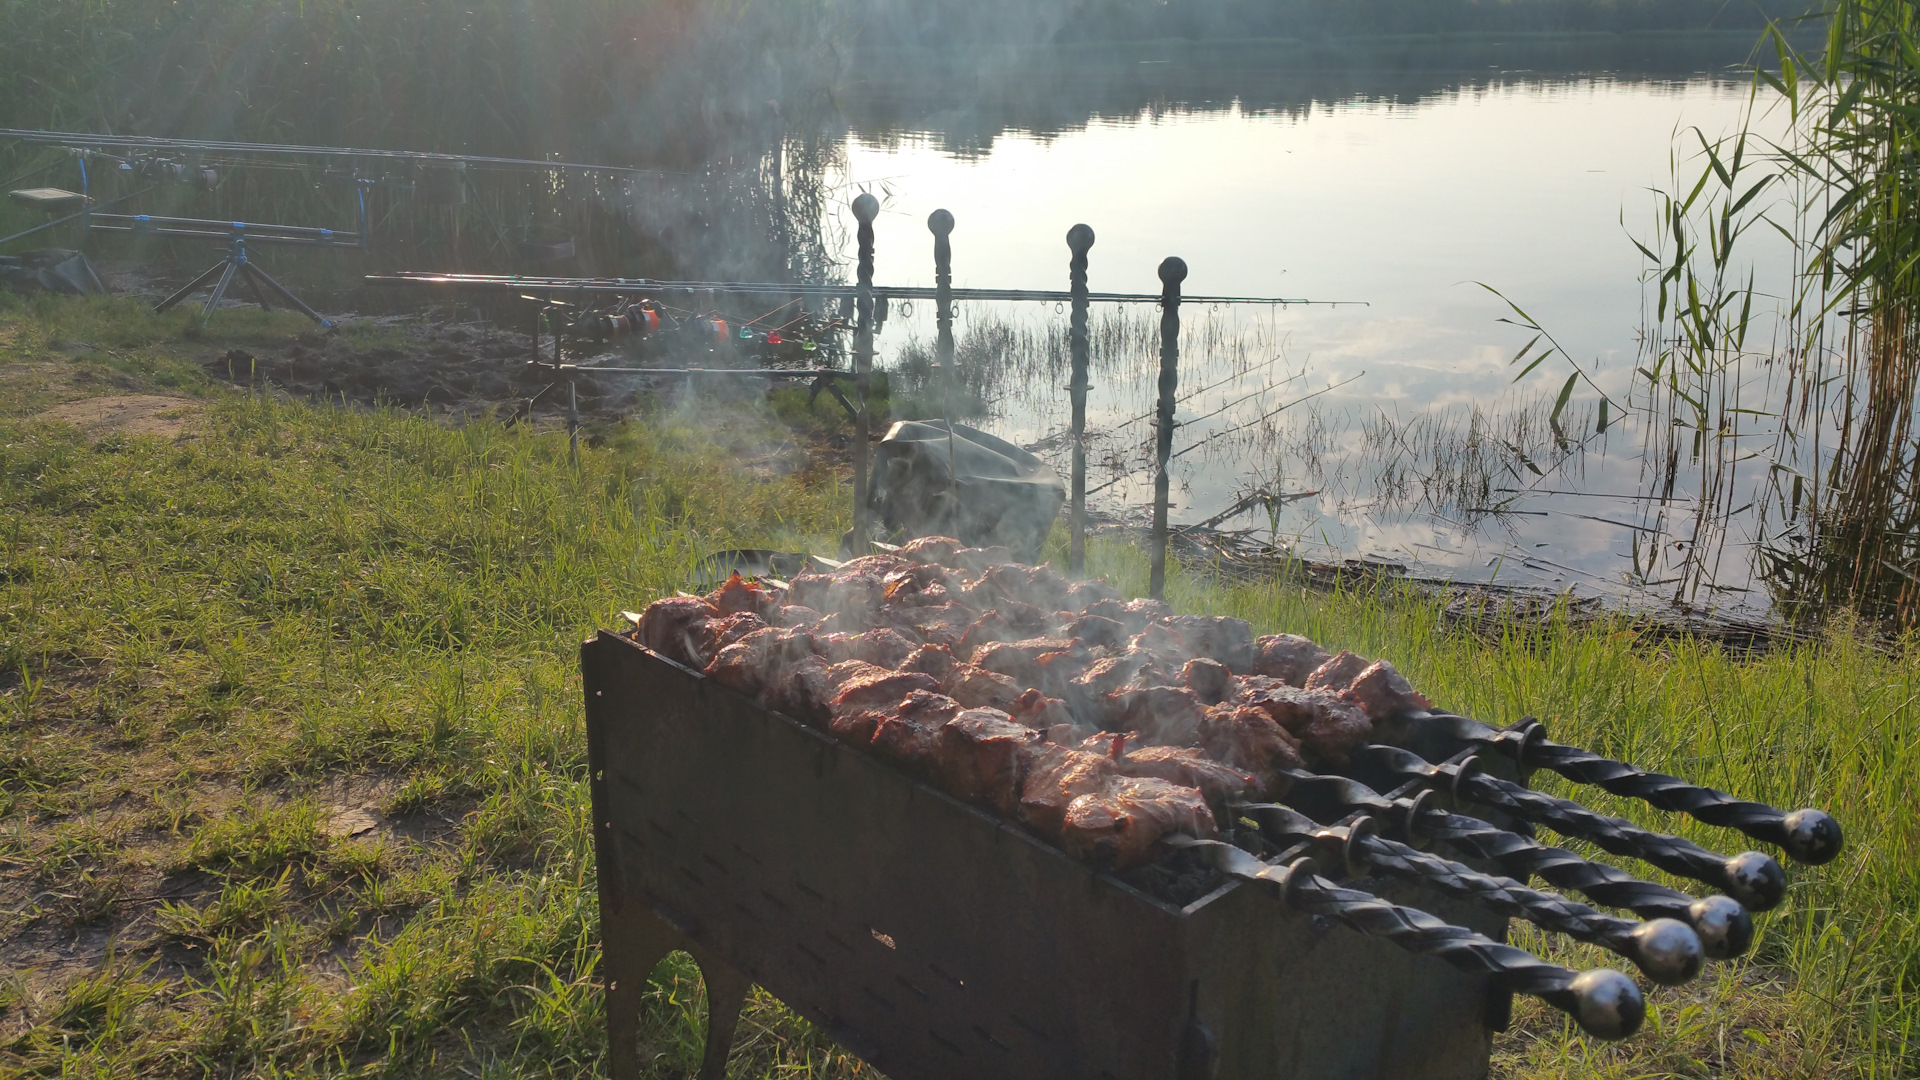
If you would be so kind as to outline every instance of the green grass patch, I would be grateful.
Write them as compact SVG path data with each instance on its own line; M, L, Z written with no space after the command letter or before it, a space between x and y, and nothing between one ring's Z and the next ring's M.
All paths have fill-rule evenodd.
M844 526L845 484L826 468L761 480L730 465L791 436L766 410L638 418L569 454L565 434L482 422L451 427L396 409L341 409L215 387L196 373L240 340L288 340L306 329L223 311L197 339L157 325L142 339L135 315L107 303L0 304L6 370L70 372L106 362L53 344L87 332L147 364L114 370L142 393L167 371L206 406L202 423L175 436L116 438L39 417L44 402L123 387L0 374L0 901L0 972L0 1070L21 1075L583 1075L604 1067L597 920L576 651L583 636L685 583L703 553L729 545L825 549ZM1700 642L1643 639L1627 624L1581 629L1557 622L1474 634L1449 628L1432 602L1403 594L1322 595L1281 584L1227 587L1189 567L1172 576L1173 601L1392 659L1438 699L1494 722L1541 714L1561 738L1783 806L1825 805L1848 827L1849 851L1827 868L1794 868L1788 903L1762 919L1755 955L1680 991L1655 993L1647 1032L1616 1047L1579 1039L1555 1012L1523 1005L1496 1058L1502 1076L1894 1076L1912 1070L1920 827L1913 806L1916 655L1878 650L1848 633L1752 659ZM741 1028L733 1076L860 1076L859 1064L768 996L757 995ZM692 965L679 956L656 972L642 1022L652 1075L687 1075L698 1063L703 1004ZM1131 546L1094 544L1092 566L1129 591L1144 591L1146 564ZM1727 848L1730 837L1585 790L1598 807ZM1523 936L1555 958L1592 965L1599 957ZM369 831L338 828L343 810L367 815Z

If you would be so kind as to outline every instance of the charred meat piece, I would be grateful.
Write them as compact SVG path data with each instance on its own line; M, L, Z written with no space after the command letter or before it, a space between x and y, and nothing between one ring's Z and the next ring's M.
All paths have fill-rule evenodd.
M1187 745L1197 737L1199 726L1207 712L1192 690L1182 687L1153 686L1145 689L1128 691L1116 696L1121 702L1123 720L1115 729L1137 731L1144 742L1164 745Z
M893 553L898 556L921 562L949 565L954 555L966 546L960 541L950 537L930 536L913 539Z
M1154 777L1180 786L1198 789L1211 805L1220 805L1230 798L1250 794L1258 797L1264 793L1264 784L1250 772L1210 759L1197 749L1159 746L1148 746L1131 750L1115 762L1121 774L1136 777Z
M1105 647L1112 648L1123 648L1131 635L1126 626L1114 619L1096 615L1084 615L1069 623L1065 634L1091 648Z
M1071 855L1118 872L1151 861L1154 846L1164 837L1175 833L1210 839L1218 834L1214 819L1199 790L1174 784L1158 778L1115 776L1095 792L1079 796L1068 807L1059 843Z
M1226 666L1217 661L1203 657L1188 661L1182 668L1179 678L1181 684L1193 690L1202 703L1210 705L1220 702L1232 689L1232 674Z
M717 647L716 652L754 632L767 629L769 625L766 620L756 613L748 612L740 612L723 616L713 622Z
M1413 688L1407 679L1386 661L1376 661L1362 672L1341 696L1360 706L1371 721L1381 722L1414 713L1432 710L1432 702Z
M719 683L746 694L758 694L770 679L780 674L784 668L813 655L813 641L808 631L782 628L765 628L753 632L722 648L706 670Z
M1019 820L1038 835L1058 843L1069 806L1079 797L1100 790L1116 772L1114 764L1104 753L1093 753L1047 744L1035 746L1029 753L1018 809Z
M876 668L870 671L858 671L839 681L828 708L831 718L829 729L838 739L857 744L870 743L877 723L885 715L893 711L915 690L938 691L938 684L932 677L917 673L890 672ZM833 668L831 674L861 661L851 661Z
M1145 658L1157 666L1173 671L1179 671L1187 661L1194 658L1196 654L1183 636L1164 624L1156 622L1148 625L1145 630L1133 636L1129 641L1127 651Z
M917 774L926 775L931 767L940 730L950 721L964 713L961 705L950 697L916 689L893 709L881 713L876 721L870 744L874 751L901 764Z
M964 711L940 727L933 762L935 782L943 791L966 801L991 807L1003 817L1012 817L1017 809L1021 791L1022 770L1027 750L1045 739L1041 733L1016 722L998 710L982 708Z
M847 561L830 573L837 579L849 579L871 575L876 575L882 578L897 571L910 568L914 565L914 561L892 553L876 553Z
M1261 779L1262 783L1276 770L1286 768L1302 768L1304 764L1299 741L1263 709L1247 705L1222 704L1209 709L1198 728L1198 742L1208 757Z
M949 602L940 605L911 607L886 606L880 613L880 621L903 630L909 627L926 643L957 649L965 633L978 619L977 613L961 604Z
M994 566L1012 562L1012 552L1008 547L995 545L981 548L962 548L955 551L945 563L951 567L965 571L971 574L979 574Z
M1047 696L1038 689L1028 689L1022 693L1009 713L1014 720L1030 728L1044 732L1062 725L1076 727L1075 718L1063 700Z
M964 587L959 579L944 567L931 563L919 563L885 577L885 603L907 606L931 606L949 602L950 595Z
M749 582L736 571L719 587L704 598L722 615L749 612L765 617L782 605L779 590L770 588L757 582Z
M916 648L915 644L897 631L885 628L857 634L835 633L815 634L815 649L831 663L836 664L849 660L859 660L887 669L897 668Z
M1330 654L1308 638L1290 634L1264 635L1256 640L1252 674L1280 679L1290 685L1304 687L1311 673L1330 658Z
M1015 707L1023 691L1011 678L968 664L956 664L941 680L941 690L970 708L992 708L1008 711Z
M1005 615L998 611L987 611L968 627L953 648L956 657L969 661L974 653L984 646L992 643L1018 640L1029 635L1015 627Z
M811 628L826 617L820 612L808 607L788 604L780 607L766 617L772 626L784 627L804 627Z
M718 650L718 630L713 624L719 613L710 603L698 597L674 597L656 601L647 607L638 625L639 643L657 653L698 670L703 670Z
M1075 612L1083 611L1093 604L1105 601L1120 600L1120 594L1113 587L1102 581L1095 579L1087 579L1072 582L1066 592L1064 610Z
M1071 582L1049 566L1030 566L1009 562L987 568L963 595L964 601L983 610L1009 602L1031 605L1046 611L1058 611L1065 603Z
M1062 687L1081 671L1073 667L1076 659L1082 664L1091 657L1071 639L1057 638L1031 638L1018 641L993 642L976 649L970 659L974 665L1006 675L1023 687L1041 687L1045 676L1056 672L1066 677L1057 680ZM1041 658L1062 653L1066 659L1042 664ZM1059 687L1047 687L1051 692Z
M947 646L929 644L920 646L898 666L899 670L921 672L942 680L957 663Z
M781 670L767 675L757 701L763 706L815 727L824 727L829 717L828 704L833 694L834 686L827 663L820 656L807 656Z
M787 598L789 603L810 607L829 615L856 616L870 614L884 602L886 586L885 575L889 568L874 567L863 571L851 569L855 563L851 563L828 574L801 574L792 580Z
M1253 637L1250 625L1244 620L1224 616L1170 615L1159 621L1184 642L1190 655L1215 660L1238 674L1250 674L1253 666Z
M1125 626L1130 634L1141 633L1150 622L1171 615L1173 609L1162 601L1144 600L1122 601L1115 599L1096 601L1083 609L1083 614L1098 616L1114 620Z
M1264 711L1298 740L1304 756L1310 764L1344 764L1349 751L1371 735L1372 724L1360 707L1328 691L1290 687L1276 680L1256 676L1240 680L1240 687L1230 704L1250 706Z
M1324 690L1336 693L1346 690L1353 682L1370 664L1367 659L1347 651L1342 651L1323 662L1308 675L1303 687L1312 690Z

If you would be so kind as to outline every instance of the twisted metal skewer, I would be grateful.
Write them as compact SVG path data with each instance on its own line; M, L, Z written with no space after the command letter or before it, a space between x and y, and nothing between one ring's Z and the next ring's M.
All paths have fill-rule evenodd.
M1482 873L1465 865L1377 835L1373 819L1364 816L1349 826L1323 827L1289 807L1272 804L1246 804L1233 807L1236 813L1248 815L1276 842L1306 840L1337 844L1350 864L1358 863L1386 875L1422 882L1443 892L1469 899L1500 913L1520 918L1579 940L1598 944L1633 961L1650 979L1663 985L1681 985L1700 974L1705 952L1697 934L1684 923L1666 917L1643 922L1610 915L1557 894L1534 889L1514 879Z
M1335 918L1366 935L1382 937L1411 952L1434 956L1461 970L1489 975L1505 988L1534 996L1573 1017L1584 1030L1601 1039L1620 1039L1632 1035L1644 1020L1644 1002L1632 979L1610 968L1581 972L1548 963L1517 947L1506 945L1422 911L1390 903L1368 893L1340 887L1312 873L1312 860L1303 858L1283 867L1271 865L1240 849L1221 842L1171 836L1169 843L1198 853L1221 871L1242 879L1276 886L1287 906L1307 913Z
M1401 777L1446 785L1457 795L1498 808L1530 822L1544 824L1564 835L1584 839L1611 853L1638 858L1671 873L1693 878L1720 888L1751 910L1768 910L1777 905L1785 894L1785 873L1772 857L1752 851L1729 857L1705 849L1683 839L1647 830L1622 819L1602 815L1577 803L1540 793L1480 772L1472 761L1437 766L1399 747L1372 745L1357 749L1355 756Z
M1691 784L1673 776L1653 772L1547 739L1545 726L1537 720L1515 729L1499 730L1454 713L1431 713L1419 720L1459 740L1498 751L1525 766L1545 768L1578 783L1597 786L1613 794L1638 799L1665 811L1683 813L1708 824L1736 829L1751 838L1779 846L1795 861L1813 866L1836 859L1845 842L1839 822L1823 811L1811 807L1789 813L1765 804L1740 799L1719 790Z
M1410 840L1440 839L1469 855L1489 861L1513 878L1523 881L1536 875L1556 887L1577 891L1598 904L1626 909L1646 919L1672 918L1692 926L1708 958L1723 960L1743 955L1752 944L1753 920L1747 909L1728 896L1699 897L1635 877L1611 865L1590 860L1478 819L1427 805L1426 791L1416 798L1388 799L1350 778L1293 771L1283 774L1290 794L1298 801L1318 800L1352 811L1361 810L1400 824Z

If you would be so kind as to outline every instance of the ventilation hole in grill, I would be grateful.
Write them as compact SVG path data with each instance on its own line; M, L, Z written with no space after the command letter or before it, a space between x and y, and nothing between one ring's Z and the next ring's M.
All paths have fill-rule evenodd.
M895 939L890 935L881 932L876 929L870 929L870 933L873 939L877 942L890 950L897 950L897 945Z
M795 947L818 965L825 966L826 962L825 958L807 947L806 945L800 943L796 943Z
M823 931L823 936L829 941L848 953L854 952L854 947L830 931Z
M998 1040L983 1028L976 1025L972 1029L976 1035L996 1048L1004 1052L1011 1052L1012 1048Z
M891 1011L895 1011L895 1005L889 1000L868 987L863 986L862 990L864 994Z
M1017 1015L1013 1015L1009 1017L1013 1024L1042 1041L1050 1041L1050 1037L1046 1032Z
M929 995L925 990L907 980L902 976L896 975L895 981L912 993L916 995L923 1000L928 999Z
M935 1041L958 1056L965 1056L961 1047L938 1034L937 1032L929 1031L929 1036Z
M966 985L964 981L946 972L937 965L933 964L929 964L930 970L939 977L949 982L958 988L964 989Z

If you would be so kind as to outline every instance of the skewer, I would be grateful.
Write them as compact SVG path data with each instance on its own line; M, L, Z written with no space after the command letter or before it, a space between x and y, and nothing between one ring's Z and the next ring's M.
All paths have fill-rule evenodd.
M1665 917L1642 922L1609 915L1561 896L1532 888L1512 879L1479 872L1473 868L1377 835L1373 818L1363 817L1349 825L1324 827L1292 808L1275 804L1256 803L1236 806L1232 810L1255 821L1266 836L1277 843L1310 842L1336 845L1355 870L1362 866L1386 875L1417 881L1453 895L1468 898L1505 915L1521 918L1579 940L1601 945L1633 961L1652 981L1664 985L1681 985L1699 975L1705 956L1701 940L1687 924Z
M1487 822L1433 806L1430 790L1411 798L1389 799L1349 778L1289 770L1282 774L1290 803L1336 808L1338 816L1359 810L1399 825L1409 841L1442 840L1465 854L1491 862L1509 876L1523 881L1534 875L1559 888L1573 890L1602 905L1626 909L1643 918L1672 918L1692 926L1708 959L1725 960L1744 954L1752 944L1753 925L1749 911L1729 896L1698 897L1635 877L1609 864L1592 861Z
M1495 750L1524 766L1545 768L1578 783L1601 787L1613 794L1640 799L1660 809L1684 813L1707 824L1738 829L1748 837L1779 846L1797 862L1814 866L1832 861L1845 844L1840 824L1828 814L1812 807L1788 813L1764 804L1741 800L1725 792L1688 783L1673 776L1653 772L1547 739L1545 725L1538 721L1505 732L1456 714L1432 713L1420 719L1421 725L1430 725L1459 740Z
M1363 891L1342 888L1314 873L1311 859L1301 858L1284 867L1275 866L1227 843L1171 836L1169 844L1197 853L1218 869L1234 877L1275 886L1288 907L1311 914L1334 918L1367 935L1383 937L1413 953L1434 956L1461 970L1486 974L1508 989L1533 996L1570 1015L1588 1033L1604 1040L1624 1039L1637 1031L1645 1017L1645 1004L1638 988L1628 976L1608 968L1581 972L1548 963L1517 947L1506 945L1422 911L1388 902Z
M1754 851L1728 856L1713 852L1680 838L1648 830L1627 821L1597 813L1577 803L1540 793L1482 773L1472 759L1456 764L1434 765L1409 751L1393 746L1367 745L1354 751L1355 760L1376 766L1395 776L1444 786L1462 798L1492 806L1527 821L1543 824L1564 835L1586 840L1611 853L1638 858L1664 870L1716 886L1751 910L1768 910L1778 905L1785 893L1785 873L1774 858Z

